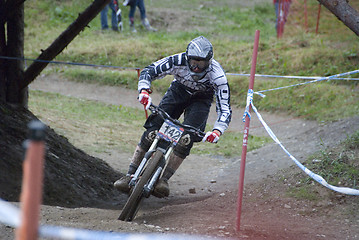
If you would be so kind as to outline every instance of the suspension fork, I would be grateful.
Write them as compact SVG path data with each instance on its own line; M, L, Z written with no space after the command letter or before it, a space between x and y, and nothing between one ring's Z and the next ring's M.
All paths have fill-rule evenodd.
M158 167L148 183L149 184L146 184L144 188L147 197L148 196L149 196L151 192L154 188L155 183L156 183L160 176L166 164L168 159L173 151L174 147L174 146L172 143L170 146L164 154L164 157L160 162Z
M130 183L129 184L131 187L134 186L141 173L144 168L144 167L152 155L156 148L159 141L159 139L157 136L151 145L149 149L145 154L144 157L141 162L135 173L131 179Z

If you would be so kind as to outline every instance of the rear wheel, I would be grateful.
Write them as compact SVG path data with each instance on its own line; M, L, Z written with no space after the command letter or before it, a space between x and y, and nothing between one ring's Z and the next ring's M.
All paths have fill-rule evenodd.
M144 191L143 189L145 185L149 180L157 168L158 165L160 161L163 156L163 154L161 151L157 150L153 155L150 160L143 173L139 180L135 186L126 203L122 210L120 215L118 219L124 221L132 221L132 220L135 216L137 212L144 195L143 196Z

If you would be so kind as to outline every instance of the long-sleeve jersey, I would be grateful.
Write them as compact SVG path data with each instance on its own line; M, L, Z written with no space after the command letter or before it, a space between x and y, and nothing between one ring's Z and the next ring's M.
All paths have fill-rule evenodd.
M216 96L216 109L218 117L213 128L223 132L227 129L230 122L232 113L230 105L230 90L226 76L221 66L216 60L212 59L208 72L201 80L197 81L193 80L186 62L185 53L179 53L159 60L146 67L141 73L138 84L138 89L139 93L143 89L150 89L152 81L162 78L167 75L174 75L174 80L184 85L189 93L193 94L197 92L201 92L214 91Z

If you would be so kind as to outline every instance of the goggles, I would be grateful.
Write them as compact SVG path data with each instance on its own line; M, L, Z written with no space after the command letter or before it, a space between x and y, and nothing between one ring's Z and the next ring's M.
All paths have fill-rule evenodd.
M191 71L195 72L200 73L206 70L209 66L209 61L205 60L199 60L193 59L189 59L189 67Z

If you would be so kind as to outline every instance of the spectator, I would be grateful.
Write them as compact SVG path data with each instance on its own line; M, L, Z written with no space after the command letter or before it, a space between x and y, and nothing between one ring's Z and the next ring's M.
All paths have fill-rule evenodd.
M109 7L111 10L111 18L112 30L117 31L118 31L118 22L116 14L117 10L117 8L113 0L111 0L111 2L107 5L105 6L101 12L101 26L102 30L106 30L109 28L108 23L107 15Z
M146 11L145 7L144 0L125 0L123 4L125 6L130 6L129 16L130 30L132 32L137 32L136 27L135 29L134 19L136 8L137 7L138 7L140 11L141 19L143 26L149 31L157 31L157 29L153 28L150 24L146 16Z
M275 26L277 33L278 36L281 36L284 30L284 26L287 20L287 15L288 17L289 10L292 0L273 0L273 3L275 7L276 18L276 22Z

